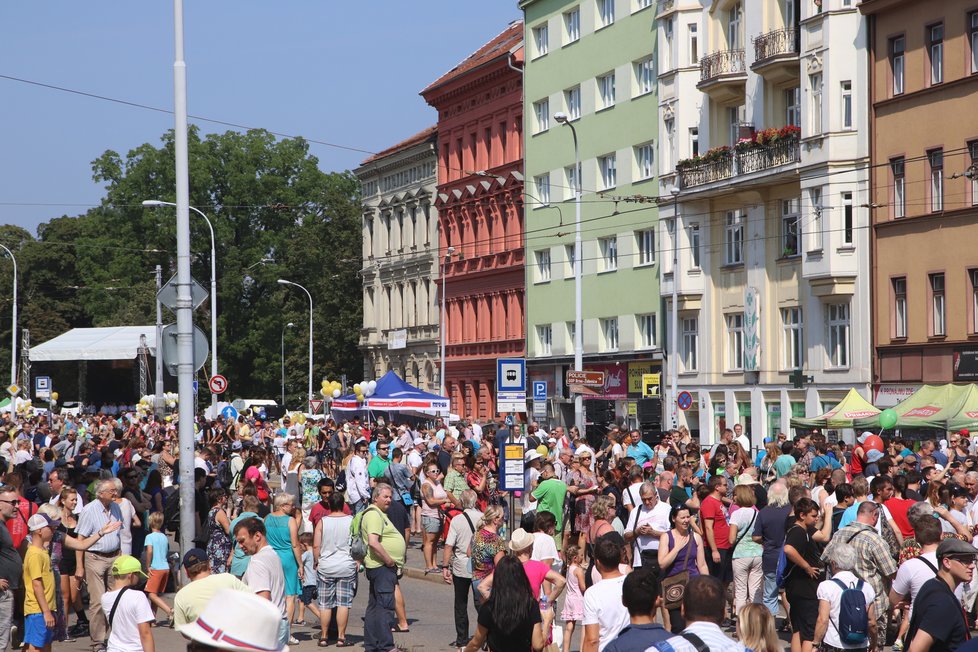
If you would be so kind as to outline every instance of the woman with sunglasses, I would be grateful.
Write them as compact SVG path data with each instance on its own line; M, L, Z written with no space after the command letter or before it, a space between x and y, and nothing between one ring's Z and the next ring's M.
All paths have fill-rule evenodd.
M449 503L450 499L447 492L441 482L441 472L436 462L430 461L425 464L424 478L421 483L421 491L422 499L421 512L423 536L423 553L425 564L425 574L438 573L439 569L435 561L435 546L442 528L441 517L441 506Z
M477 495L477 510L484 512L488 504L488 471L484 458L480 456L473 456L469 455L465 461L466 473L465 478L468 485Z
M585 536L593 524L593 516L590 508L596 496L600 491L596 477L590 469L592 454L587 450L576 456L567 480L568 493L574 497L574 524L573 531L577 533L578 538L576 543L582 550L585 546Z

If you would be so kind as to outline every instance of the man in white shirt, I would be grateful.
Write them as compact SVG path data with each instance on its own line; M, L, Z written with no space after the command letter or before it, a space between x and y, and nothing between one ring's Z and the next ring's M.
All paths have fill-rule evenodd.
M936 554L937 549L942 537L942 528L939 520L928 516L913 520L915 540L921 545L921 554L900 564L889 593L890 604L899 604L909 598L911 615L914 603L918 592L925 582L935 577L940 567ZM955 595L961 600L965 587L959 584L955 590Z
M156 620L147 597L143 592L134 588L140 579L148 577L142 570L140 561L131 556L125 555L117 558L111 566L111 590L100 596L100 605L105 617L109 621L110 633L107 643L108 649L121 652L155 651L155 644L151 626Z
M526 488L522 495L522 514L525 515L536 511L537 503L530 500L530 495L540 475L541 458L541 454L535 450L531 449L525 453L524 487Z
M584 595L584 639L580 652L601 652L609 642L616 638L621 631L630 624L630 616L621 599L625 577L618 569L621 558L622 546L617 535L604 535L597 540L594 546L595 563L602 579L587 590Z
M658 552L660 536L670 530L669 517L671 509L668 502L660 500L655 486L647 481L640 485L639 494L643 503L636 509L630 511L623 538L632 545L633 555L632 566L638 568L648 563L654 570L658 570Z
M744 652L746 646L729 638L719 627L724 615L725 601L723 585L718 579L707 575L698 575L690 579L686 587L683 599L682 612L688 625L680 634L655 644L646 651L675 652L696 652L705 648L711 652Z
M641 487L644 482L643 470L640 465L636 464L629 469L628 476L629 485L622 493L622 504L630 513L639 504L641 503L640 492Z
M483 433L482 426L475 420L470 420L470 425L472 432L472 440L481 445L482 441Z
M348 501L354 514L364 510L369 506L370 498L370 489L366 458L368 451L367 441L361 438L355 442L355 454L351 457L347 467L346 473Z
M286 617L285 578L282 563L278 555L272 547L268 545L264 523L259 518L248 518L241 521L235 526L234 537L240 547L250 558L248 567L242 579L259 597L269 600L281 613L281 620L279 626L279 647L289 644L296 645L298 641L290 638L288 621Z
M734 440L738 442L743 450L749 455L751 450L750 437L743 432L743 426L738 423L733 426L734 436Z

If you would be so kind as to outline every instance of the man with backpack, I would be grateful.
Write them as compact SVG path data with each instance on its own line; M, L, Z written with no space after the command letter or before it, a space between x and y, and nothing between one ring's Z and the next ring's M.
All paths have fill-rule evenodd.
M360 538L366 546L364 564L369 585L369 595L364 624L364 648L366 652L388 652L394 649L392 630L395 620L395 592L405 561L406 544L404 538L387 516L392 499L392 488L387 483L378 483L373 492L373 502L352 525L352 535ZM355 553L358 546L351 547L351 553ZM360 555L354 554L355 559Z
M653 650L661 652L745 652L745 646L741 643L730 639L723 631L720 626L724 618L725 601L723 584L716 578L706 575L699 575L691 578L687 584L683 598L682 610L687 626L680 634L654 644L646 652Z
M874 601L877 595L871 585L855 574L858 554L854 546L846 543L838 543L832 547L827 561L832 575L832 579L821 582L818 588L819 609L812 648L834 652L838 650L860 650L875 649L877 622Z

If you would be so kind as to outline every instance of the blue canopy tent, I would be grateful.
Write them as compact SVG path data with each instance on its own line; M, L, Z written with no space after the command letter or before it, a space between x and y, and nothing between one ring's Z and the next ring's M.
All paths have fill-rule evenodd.
M408 415L420 417L449 416L450 402L448 398L427 392L411 385L402 379L394 371L390 371L377 381L375 392L362 402L358 401L355 394L351 393L334 399L331 408L336 418L350 418L356 413L382 412Z

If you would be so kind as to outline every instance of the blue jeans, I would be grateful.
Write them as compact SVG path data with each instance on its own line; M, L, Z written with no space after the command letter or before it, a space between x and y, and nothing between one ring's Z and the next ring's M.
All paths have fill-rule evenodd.
M395 620L395 588L398 582L395 568L381 567L366 570L366 574L369 584L369 597L365 614L364 631L364 646L365 652L387 652L395 647L391 628Z
M764 573L763 590L763 603L769 610L775 618L780 614L779 590L776 585L776 572Z

